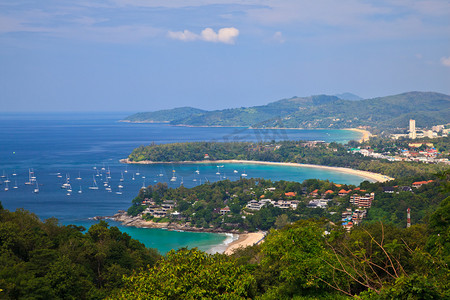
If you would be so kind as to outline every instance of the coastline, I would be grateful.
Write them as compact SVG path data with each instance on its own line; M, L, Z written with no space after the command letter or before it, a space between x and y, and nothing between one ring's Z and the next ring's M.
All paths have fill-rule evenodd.
M335 167L319 165L294 163L278 162L252 161L246 160L214 160L192 161L168 162L161 162L147 161L133 162L126 159L121 159L120 162L122 163L135 164L194 164L223 163L251 164L268 165L288 166L295 167L303 167L310 168L325 169L359 176L365 178L373 180L377 182L384 182L394 180L394 178L387 176L382 174L348 168L340 167Z
M231 255L236 250L240 248L244 248L259 243L263 242L263 238L265 237L266 233L267 232L259 231L258 232L254 232L243 234L239 234L239 236L237 240L235 240L229 244L228 244L226 249L223 254Z
M130 216L124 211L120 211L113 216L105 217L94 217L93 220L108 219L118 222L123 226L141 228L145 228L164 229L176 231L203 232L226 234L230 236L230 239L226 239L224 244L216 246L210 249L211 253L223 253L229 255L233 253L236 249L253 245L262 241L266 234L264 231L252 232L248 232L246 231L243 233L236 230L226 231L221 229L205 228L200 228L192 227L188 224L164 223L158 223L151 221L142 220L142 215Z
M357 128L345 128L345 130L348 130L358 132L363 134L363 135L360 140L357 141L361 143L363 142L368 141L372 135L368 130Z

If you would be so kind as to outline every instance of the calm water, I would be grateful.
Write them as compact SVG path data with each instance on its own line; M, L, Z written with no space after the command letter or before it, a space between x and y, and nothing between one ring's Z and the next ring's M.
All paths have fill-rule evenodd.
M124 165L119 163L119 159L124 158L137 146L150 144L189 141L239 141L304 140L319 140L345 142L359 137L359 133L339 130L252 130L240 128L200 128L178 127L159 124L133 124L116 122L127 114L0 114L0 175L5 176L0 178L0 200L5 208L12 210L24 208L33 212L43 219L57 217L61 223L82 225L87 227L95 222L88 219L94 216L112 215L121 209L127 209L141 186L167 181L171 187L180 186L181 180L186 187L192 187L206 181L216 181L225 178L236 180L244 171L250 177L262 177L275 180L285 180L302 181L308 178L328 179L340 183L350 183L357 184L365 179L360 177L326 170L277 166L226 164L219 168L215 164L157 165ZM225 241L228 236L217 234L178 232L156 229L124 228L120 228L150 247L158 248L162 252L183 246L196 247L206 250ZM28 180L31 169L38 182L39 193L32 193L36 186L24 185ZM70 177L72 192L69 196L66 189L62 189L61 185L66 182L66 177ZM99 187L99 190L89 190L95 179ZM174 171L177 177L176 183L169 181ZM106 190L104 185L105 181L111 188L110 192ZM197 168L201 174L196 174ZM5 191L7 185L9 190Z

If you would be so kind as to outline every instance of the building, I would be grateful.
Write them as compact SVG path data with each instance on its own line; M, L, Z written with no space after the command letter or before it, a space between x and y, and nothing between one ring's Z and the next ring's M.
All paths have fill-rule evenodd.
M354 205L359 207L370 208L372 203L374 199L374 193L369 193L371 194L366 194L363 196L362 196L358 194L354 194L351 196L350 197L350 203Z
M416 139L417 135L416 134L416 127L415 120L411 119L410 118L409 125L409 138L412 139Z

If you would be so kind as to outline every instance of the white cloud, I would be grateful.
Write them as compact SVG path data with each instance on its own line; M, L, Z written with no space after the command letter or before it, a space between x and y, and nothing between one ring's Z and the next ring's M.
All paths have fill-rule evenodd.
M447 66L445 67L450 67L450 56L448 57L442 57L440 61L441 61L442 65Z
M217 42L229 44L234 44L236 39L239 34L239 30L233 27L223 28L219 29L217 33L211 28L205 28L200 34L196 34L188 30L180 31L176 32L170 31L168 33L168 38L175 39L183 41L191 41L200 40L210 42Z
M278 31L272 36L272 40L279 43L284 43L285 41L285 40L281 32L279 31Z

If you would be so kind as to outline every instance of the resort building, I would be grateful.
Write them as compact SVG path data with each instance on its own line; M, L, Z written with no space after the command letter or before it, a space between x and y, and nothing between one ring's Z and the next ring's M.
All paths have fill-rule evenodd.
M374 193L369 193L371 194L365 194L365 196L362 196L358 194L354 194L351 196L350 197L350 203L354 205L359 207L370 208L372 203L374 199Z

